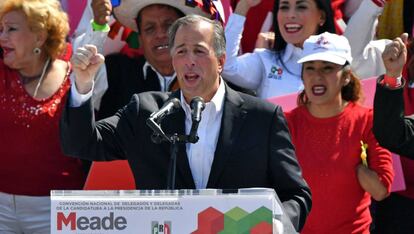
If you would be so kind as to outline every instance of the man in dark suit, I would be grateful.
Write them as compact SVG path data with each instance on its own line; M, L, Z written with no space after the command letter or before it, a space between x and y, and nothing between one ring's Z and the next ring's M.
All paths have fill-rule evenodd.
M382 55L386 71L386 75L380 77L378 81L374 102L374 120L373 131L379 143L391 151L412 159L414 159L414 115L404 117L404 103L403 90L406 82L402 77L402 71L407 59L407 50L405 44L408 35L403 34L401 38L397 38L391 43L387 45Z
M414 115L406 116L404 114L413 113L414 107L411 103L414 99L410 80L412 80L414 75L410 69L414 64L414 54L410 54L410 58L407 64L407 50L405 45L407 40L408 35L404 34L399 38L394 39L392 43L388 44L385 48L382 56L386 70L386 74L378 78L374 102L374 116L373 131L380 145L402 156L400 159L406 188L404 191L400 191L392 192L387 198L376 204L375 219L375 233L381 234L386 233L393 233L397 234L410 233L414 230L414 196L412 192L414 189L414 166L413 162L414 158ZM407 72L403 72L405 64ZM414 44L409 44L409 46L414 46Z
M175 187L179 189L198 189L209 188L232 189L251 187L267 187L274 188L283 204L284 209L298 232L302 228L311 207L311 196L309 188L301 175L301 170L297 161L284 116L281 108L256 98L235 91L228 87L220 76L225 60L225 42L223 29L219 23L199 16L186 16L176 21L170 29L169 40L173 64L181 90L171 93L151 92L134 95L130 103L114 116L95 122L89 97L93 86L93 75L103 60L102 55L97 54L94 47L87 46L77 51L72 59L76 80L72 87L71 96L61 121L61 140L64 152L68 155L90 160L103 160L127 159L133 172L137 187L141 189L166 189L170 145L166 143L154 144L151 140L152 130L145 124L150 114L160 109L166 101L175 97L182 100L180 110L165 117L161 125L165 133L189 134L191 126L191 111L188 103L196 96L201 96L207 103L198 129L199 141L195 144L180 144L177 157L177 171Z

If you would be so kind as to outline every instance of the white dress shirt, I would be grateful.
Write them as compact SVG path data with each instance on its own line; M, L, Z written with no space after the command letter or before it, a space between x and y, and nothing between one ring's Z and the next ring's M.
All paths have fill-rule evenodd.
M194 144L188 143L186 145L186 151L195 186L198 189L205 189L208 181L213 161L220 130L223 111L223 107L225 92L224 80L220 79L220 85L216 93L210 102L206 103L197 132L199 137L198 142ZM186 116L185 124L186 134L189 134L192 125L191 114L191 108L186 102L182 93L181 94L181 104Z

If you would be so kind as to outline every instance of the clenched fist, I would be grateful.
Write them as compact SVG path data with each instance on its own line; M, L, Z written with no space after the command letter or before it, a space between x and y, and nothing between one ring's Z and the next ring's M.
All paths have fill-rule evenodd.
M72 56L71 61L72 67L75 74L75 82L78 92L82 94L88 93L92 88L93 80L99 68L104 61L104 56L98 53L96 46L92 45L86 45L81 47L76 50Z
M382 58L386 69L386 75L390 77L397 77L401 76L403 68L406 62L407 58L407 50L405 44L407 40L408 36L409 35L405 33L398 37L391 42L391 43L386 46L382 54Z

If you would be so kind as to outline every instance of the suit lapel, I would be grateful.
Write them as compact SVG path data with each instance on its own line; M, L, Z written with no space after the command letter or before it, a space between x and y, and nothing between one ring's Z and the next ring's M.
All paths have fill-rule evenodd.
M177 185L177 188L181 187L189 189L195 188L194 180L193 179L186 152L186 145L180 143L178 147L177 162L177 175L180 174L180 178L184 181L184 185ZM162 123L162 127L164 131L167 135L177 133L180 135L185 135L185 112L181 107L180 110L166 117ZM168 157L168 160L170 160L171 150L171 143L163 143L162 146L167 153ZM180 99L180 90L173 92L169 99L176 98Z
M221 125L220 133L216 149L207 187L208 188L213 188L217 187L217 182L224 168L227 161L231 156L230 155L234 146L234 142L239 134L239 132L243 124L247 111L243 107L243 101L240 95L235 91L230 88L226 84L226 92L223 109L223 113Z

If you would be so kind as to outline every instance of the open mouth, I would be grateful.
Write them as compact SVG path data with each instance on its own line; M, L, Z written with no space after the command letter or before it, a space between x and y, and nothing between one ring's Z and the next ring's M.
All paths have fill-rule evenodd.
M287 25L286 23L284 27L286 32L291 33L295 33L301 30L302 29L302 25L298 24L288 23Z
M320 96L325 94L327 90L326 86L322 85L314 85L316 86L312 86L312 94L315 96Z
M195 73L186 73L184 76L186 80L192 82L190 81L194 81L198 79L199 77L199 75Z
M15 50L14 49L6 47L2 47L3 53L3 55L6 55L11 52Z

